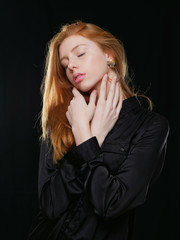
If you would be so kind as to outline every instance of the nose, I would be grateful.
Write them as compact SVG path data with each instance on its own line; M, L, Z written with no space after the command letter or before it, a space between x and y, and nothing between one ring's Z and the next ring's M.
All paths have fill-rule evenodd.
M69 61L68 66L68 68L72 71L75 69L79 68L78 67L77 63L76 63L73 61Z

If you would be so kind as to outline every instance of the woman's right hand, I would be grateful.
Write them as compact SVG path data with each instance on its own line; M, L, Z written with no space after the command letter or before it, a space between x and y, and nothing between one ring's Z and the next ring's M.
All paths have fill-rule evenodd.
M95 136L96 136L100 146L101 146L105 138L115 124L119 116L120 111L122 107L123 97L122 88L121 90L120 83L116 83L116 76L112 79L110 88L106 99L107 78L107 74L103 77L101 85L99 97L97 103L97 104L94 115L91 122L91 131L94 137Z

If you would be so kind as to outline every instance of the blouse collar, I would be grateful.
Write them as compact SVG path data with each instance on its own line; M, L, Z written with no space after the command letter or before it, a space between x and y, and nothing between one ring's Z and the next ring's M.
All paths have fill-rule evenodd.
M123 115L131 111L136 108L140 108L141 107L141 103L139 99L137 98L139 97L133 96L128 98L127 98L124 100L123 101L121 110L120 114Z

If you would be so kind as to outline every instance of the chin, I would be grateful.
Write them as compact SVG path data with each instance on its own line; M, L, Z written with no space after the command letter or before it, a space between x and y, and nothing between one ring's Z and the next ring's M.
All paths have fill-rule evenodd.
M79 86L77 87L79 91L86 93L91 93L95 86Z
M91 81L89 78L88 80L90 81L84 81L80 82L80 83L77 87L81 92L90 93L92 92L92 90L96 89L96 88L99 83L99 81L95 80L97 81Z

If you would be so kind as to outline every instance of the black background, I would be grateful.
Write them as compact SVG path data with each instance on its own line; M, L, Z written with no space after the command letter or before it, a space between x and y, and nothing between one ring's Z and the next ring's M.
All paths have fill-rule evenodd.
M44 1L0 1L0 16L0 120L0 157L0 187L1 193L0 198L1 234L5 237L1 239L15 239L22 240L26 239L29 228L38 211L37 181L39 152L39 138L41 131L37 121L41 106L40 86L43 76L43 69L46 52L47 43L59 29L62 24L76 20L94 23L110 31L124 43L130 69L134 83L144 91L148 90L147 94L154 103L154 110L167 117L170 124L170 131L165 165L160 178L148 194L146 203L138 208L135 227L134 240L156 240L165 239L172 240L179 239L179 208L180 203L179 192L179 163L180 159L179 152L180 117L179 86L179 47L180 41L178 33L180 29L179 22L179 10L178 3L174 1L151 2L123 1L96 2L56 1L52 0L48 2Z

